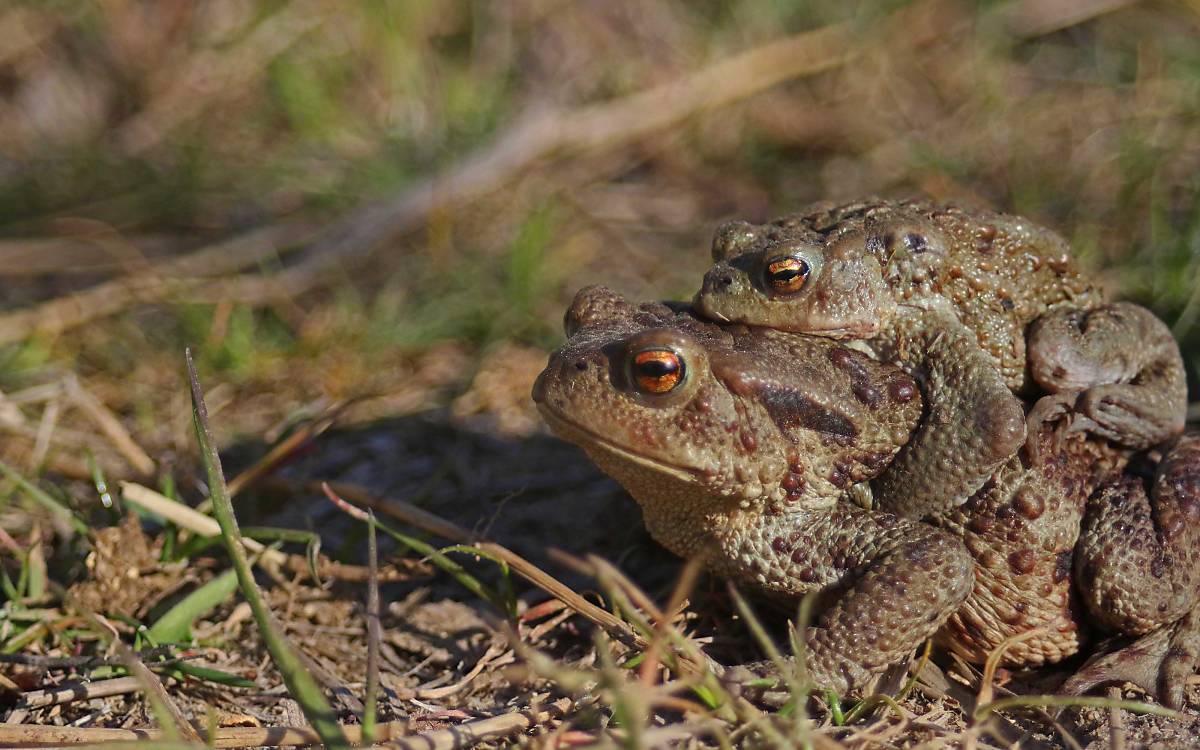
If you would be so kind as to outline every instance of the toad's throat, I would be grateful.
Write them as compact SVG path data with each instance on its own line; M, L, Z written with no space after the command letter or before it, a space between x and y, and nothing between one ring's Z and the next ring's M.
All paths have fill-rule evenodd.
M698 467L677 465L665 462L631 451L561 413L545 402L541 402L536 405L543 418L556 434L587 449L600 449L630 463L691 483L703 482L709 473Z

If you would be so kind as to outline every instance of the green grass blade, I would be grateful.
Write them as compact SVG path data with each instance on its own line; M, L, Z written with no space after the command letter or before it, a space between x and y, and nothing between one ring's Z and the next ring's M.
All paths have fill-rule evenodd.
M205 681L228 686L246 688L256 688L256 683L252 680L227 672L182 661L165 671L169 674L177 673Z
M90 450L86 452L87 464L92 477L93 484L103 507L109 510L115 519L120 519L121 508L116 495L110 491L109 485L102 469L96 460L94 455Z
M146 632L147 637L155 644L184 642L190 638L190 630L195 621L211 611L230 597L237 590L238 582L235 570L230 570L210 581L194 591L161 616Z
M292 698L298 702L308 720L328 748L349 748L331 707L313 676L304 666L300 658L277 625L256 583L243 545L230 498L227 491L219 456L212 438L205 401L189 348L185 353L192 398L194 426L208 482L214 515L217 519L242 592L251 609L273 661L280 672Z
M86 534L89 530L87 524L70 509L47 493L4 462L0 460L0 472L7 478L15 483L33 499L53 514L66 522L79 534Z
M381 638L380 603L378 576L378 554L376 525L368 523L368 556L369 572L366 611L368 638L367 669L365 695L362 723L363 740L364 744L373 744L376 728L379 685L379 651ZM372 510L368 515L374 521L374 514Z
M4 567L0 566L0 591L2 591L9 602L18 602L22 597L22 595Z

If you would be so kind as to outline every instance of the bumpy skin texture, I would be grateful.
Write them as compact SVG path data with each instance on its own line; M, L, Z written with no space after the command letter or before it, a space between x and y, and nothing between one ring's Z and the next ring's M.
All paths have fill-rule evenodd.
M1180 433L1185 399L1182 363L1168 333L1150 315L1131 306L1106 306L1100 291L1073 266L1064 239L1019 217L915 201L893 202L875 199L844 205L820 204L762 226L733 221L717 231L713 247L714 264L695 300L698 311L711 318L862 341L875 355L900 364L922 381L932 415L878 488L880 506L914 518L940 512L962 502L1018 450L1025 437L1013 422L1020 405L1011 394L1039 386L1052 395L1031 414L1030 435L1038 433L1041 423L1078 412L1074 426L1138 449ZM781 289L772 280L771 270L780 259L803 260L803 283ZM927 475L948 466L957 467L943 486L930 488ZM1097 317L1094 325L1077 325L1072 311L1088 311ZM1033 334L1027 350L1026 327L1045 315L1051 320ZM924 433L943 430L951 424L950 439ZM963 434L978 437L971 444L955 444Z
M1142 479L1127 475L1105 485L1089 500L1075 557L1079 591L1090 620L1110 632L1145 636L1126 648L1107 655L1086 666L1063 687L1064 691L1080 693L1107 682L1135 682L1170 707L1181 707L1186 679L1200 667L1200 604L1196 601L1200 582L1200 434L1187 433L1168 446L1148 485Z
M973 593L939 633L938 642L972 662L979 663L1007 639L1040 627L1044 633L1010 645L1004 653L1003 663L1022 668L1055 662L1077 653L1087 637L1087 620L1076 593L1073 576L1073 559L1087 500L1096 485L1119 473L1125 459L1123 453L1081 435L1061 436L1048 427L1037 436L1046 456L1037 466L1027 467L1019 456L1008 461L966 504L931 519L931 523L960 535L976 562L976 580Z
M555 353L534 387L533 398L556 434L581 446L598 465L626 487L642 507L647 528L658 541L680 556L699 556L711 570L790 596L822 591L828 605L806 633L809 674L817 684L844 693L855 691L934 633L971 591L972 562L960 540L936 528L860 508L844 500L848 488L877 474L908 437L921 412L919 392L909 376L831 341L739 327L720 328L656 304L634 307L604 288L581 290L565 319L569 342ZM647 392L639 378L638 355L674 352L685 374L675 386L659 393Z
M1084 601L1094 621L1113 631L1140 635L1183 616L1195 602L1200 580L1200 448L1200 434L1187 434L1178 439L1159 463L1148 494L1140 478L1125 477L1106 486L1090 500L1076 560Z
M891 328L897 340L919 351L938 351L937 364L922 371L927 414L910 442L906 444L891 466L875 480L875 498L880 508L910 518L925 517L970 497L980 486L1016 452L1025 440L1025 414L1020 402L1007 390L995 369L981 362L981 353L973 335L957 319L941 310L915 310L912 314L898 317ZM907 355L889 342L875 349L885 361L902 362Z
M699 556L717 572L784 594L822 593L826 609L806 635L810 673L819 685L843 692L859 688L929 635L970 661L980 662L1012 636L1042 631L1007 648L1003 663L1024 668L1058 661L1078 652L1093 630L1145 638L1092 664L1063 688L1077 693L1107 681L1130 679L1171 705L1178 705L1186 679L1200 664L1200 613L1193 611L1200 582L1200 436L1187 435L1168 448L1150 484L1125 466L1130 452L1061 425L1045 423L1035 437L1043 459L1034 466L1018 455L1005 463L966 503L920 524L856 506L847 499L861 483L880 471L915 425L918 399L911 380L897 370L824 340L738 326L719 328L658 305L633 306L601 287L581 291L565 320L571 340L554 355L535 386L533 396L556 433L580 445L641 502L648 528L659 541L681 556ZM681 355L688 374L681 384L662 394L640 393L629 365L633 354L665 345Z

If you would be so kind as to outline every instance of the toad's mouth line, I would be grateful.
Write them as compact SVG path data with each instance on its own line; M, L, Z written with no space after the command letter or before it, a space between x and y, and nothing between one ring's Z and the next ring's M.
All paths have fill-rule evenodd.
M702 481L705 473L701 468L678 465L654 459L634 452L614 442L591 429L572 420L543 401L537 404L537 408L547 423L556 434L567 439L573 434L586 439L582 441L571 440L571 442L582 442L583 448L597 447L634 464L641 466L691 482Z

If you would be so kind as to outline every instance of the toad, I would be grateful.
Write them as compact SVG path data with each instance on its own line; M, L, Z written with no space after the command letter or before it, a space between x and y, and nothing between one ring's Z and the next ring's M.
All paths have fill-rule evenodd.
M920 380L930 415L889 470L874 485L882 508L910 517L925 517L963 502L1025 443L1036 461L1040 423L1068 418L1071 430L1086 431L1133 449L1147 448L1182 432L1186 405L1186 381L1178 347L1166 326L1145 309L1129 303L1107 303L1100 289L1074 265L1063 238L1020 217L924 202L871 200L841 205L822 203L764 225L730 221L717 231L713 245L713 262L694 304L707 317L855 341L876 356L899 364ZM1026 415L1015 394L1032 394L1037 387L1045 394Z
M1007 638L1022 633L1026 638L1006 652L1005 663L1022 667L1054 662L1077 652L1093 629L1146 637L1079 674L1067 689L1083 690L1105 681L1130 679L1175 705L1200 653L1191 614L1196 599L1200 504L1200 439L1187 435L1166 455L1148 493L1145 481L1124 471L1127 453L1085 434L1056 435L1064 428L1046 423L1038 434L1046 459L1032 467L1016 456L993 473L967 503L921 524L855 504L852 492L885 468L915 428L921 409L919 391L905 373L827 339L738 326L717 326L662 305L635 306L600 286L580 291L566 316L568 343L553 355L532 391L540 411L556 434L579 445L639 501L649 533L678 556L699 557L711 571L784 595L818 594L824 609L804 634L809 677L818 685L845 694L859 689L933 633L945 646L978 663Z
M861 688L888 666L902 660L946 621L972 591L973 563L964 545L951 532L840 501L847 489L878 474L909 436L921 414L920 392L910 376L829 340L742 327L722 328L660 305L635 306L601 286L581 290L566 315L567 343L554 354L533 387L533 400L556 435L579 445L598 466L625 487L641 507L646 528L657 541L679 556L700 558L709 570L787 597L825 591L831 599L814 626L806 629L807 670L817 683L842 693Z

